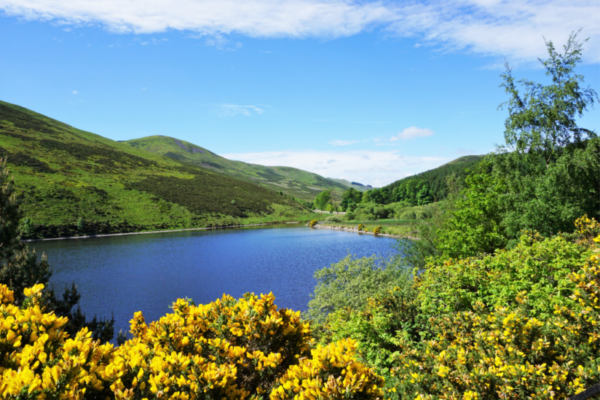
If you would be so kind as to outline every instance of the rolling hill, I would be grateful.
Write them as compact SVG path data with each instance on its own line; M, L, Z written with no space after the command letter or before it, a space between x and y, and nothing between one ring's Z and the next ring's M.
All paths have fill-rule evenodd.
M230 160L217 155L206 149L191 143L167 136L152 136L123 142L133 148L146 151L168 157L174 160L190 163L202 168L227 175L248 182L258 184L269 189L284 192L306 201L313 201L317 194L327 189L334 188L341 190L347 190L347 186L335 180L326 178L316 174L290 167L269 167Z
M32 220L36 235L46 237L88 233L124 232L143 230L182 228L241 223L253 218L289 219L290 215L307 213L302 204L291 197L186 161L149 152L128 143L118 142L73 127L16 105L0 101L0 157L8 159L9 168L13 174L18 192L22 194L21 206L26 217Z

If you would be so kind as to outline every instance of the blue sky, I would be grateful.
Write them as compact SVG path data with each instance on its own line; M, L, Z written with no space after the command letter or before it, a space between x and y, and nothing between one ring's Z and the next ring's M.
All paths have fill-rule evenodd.
M0 99L21 105L79 128L119 141L151 135L168 135L200 145L226 157L266 165L287 165L329 176L380 186L409 175L430 169L463 155L488 153L503 142L503 124L508 111L496 109L507 97L500 85L504 57L514 66L514 77L548 82L536 58L546 56L544 37L561 49L571 32L582 28L579 38L591 38L584 46L584 58L578 69L590 86L600 93L600 4L596 1L453 0L438 2L383 2L340 0L190 0L184 1L0 0ZM600 133L600 105L596 104L581 121L581 125Z

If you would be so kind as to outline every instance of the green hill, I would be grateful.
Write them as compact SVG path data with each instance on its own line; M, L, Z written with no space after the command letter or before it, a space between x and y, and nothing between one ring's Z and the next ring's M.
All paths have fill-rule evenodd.
M206 170L217 172L248 182L258 184L269 189L284 192L301 199L312 202L318 193L331 188L347 190L347 186L332 179L325 178L319 175L291 167L269 167L230 160L217 155L206 149L188 142L165 136L151 136L124 142L131 147L157 154L176 160L193 164Z
M485 157L481 155L471 155L461 157L439 167L411 176L396 181L385 187L391 192L397 187L405 185L412 181L423 181L427 182L429 189L434 201L438 201L444 199L447 194L446 177L454 173L463 179L466 174L466 170L474 167Z
M183 228L249 222L254 218L281 219L306 212L301 204L289 196L282 195L255 184L244 181L177 159L154 154L127 143L113 141L98 135L77 129L19 106L0 101L0 157L7 158L18 190L22 195L22 208L26 216L32 220L37 235L46 237L88 233L102 233L160 229Z

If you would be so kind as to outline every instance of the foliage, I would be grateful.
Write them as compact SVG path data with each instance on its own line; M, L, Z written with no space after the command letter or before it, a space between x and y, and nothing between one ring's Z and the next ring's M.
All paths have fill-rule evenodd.
M362 231L364 229L364 225L362 223L358 225L357 229L358 231Z
M594 99L599 100L596 92L590 88L580 88L584 80L583 75L574 75L574 67L581 62L582 44L577 41L577 33L572 33L564 47L564 54L557 53L552 42L546 42L549 58L541 62L546 69L546 75L552 78L552 84L546 86L527 80L520 81L527 91L522 97L515 84L510 67L506 63L506 71L502 76L505 82L501 85L510 96L510 100L502 105L507 105L509 116L505 123L505 143L519 155L531 155L541 157L546 167L553 162L572 144L582 144L585 140L597 137L594 132L577 126L576 117L582 117L588 106L593 106Z
M358 203L362 202L362 192L359 191L353 188L349 188L349 189L343 192L341 201L340 205L343 211L349 211L347 210L353 211Z
M310 227L312 228L313 227L317 224L318 224L318 221L313 219L313 220L310 221L309 226Z
M527 160L532 160L534 156L518 157L513 154L495 156L493 160L493 175L504 182L506 186L504 195L498 199L502 210L501 224L508 239L518 238L519 232L523 230L535 230L547 237L562 232L572 231L572 221L582 215L587 214L595 218L600 218L600 137L583 142L580 147L570 146L562 151L560 156L546 167L542 161L538 159L539 163L532 166Z
M520 398L569 398L600 380L600 361L598 357L600 308L600 224L586 216L576 220L577 233L548 238L535 233L523 234L517 247L480 258L449 260L441 265L432 260L414 281L409 274L395 282L401 283L397 288L375 294L367 301L357 306L339 306L327 316L328 331L324 336L328 341L348 337L358 340L358 349L362 359L386 377L386 394L392 398L451 399Z
M374 235L377 235L381 233L381 229L382 227L380 226L378 226L374 228L373 231Z
M477 171L466 178L466 187L461 196L455 202L454 209L437 234L436 243L438 251L446 258L462 258L474 256L480 253L493 253L495 249L504 247L506 240L501 226L502 210L500 205L499 198L505 191L505 186L503 181L488 174L486 170L487 163L483 162Z
M392 195L387 203L398 202L405 200L409 201L410 205L418 205L417 195L426 183L428 189L428 193L434 202L444 200L448 195L447 177L454 175L461 181L465 181L464 180L470 170L476 167L483 158L483 156L464 156L450 162L432 170L428 171L396 181L385 187Z
M337 310L346 308L359 309L365 304L369 298L394 287L396 281L407 273L400 263L399 259L393 258L386 260L375 257L354 258L350 254L338 262L315 272L315 278L318 282L310 301L308 315L311 320L320 324L324 323L328 314Z
M309 324L300 321L300 313L276 308L273 294L258 296L248 294L238 301L226 295L211 304L195 306L181 299L173 304L173 312L147 326L141 312L136 312L130 326L134 337L115 349L112 344L99 345L85 328L70 339L64 330L68 319L45 312L41 284L25 290L26 301L20 306L15 305L13 293L4 285L0 285L0 347L4 355L0 360L0 392L5 399L68 398L72 399L99 398L135 399L168 397L175 399L241 399L250 398L292 399L299 390L306 398L320 391L325 397L342 395L348 399L373 399L382 397L383 379L355 359L356 344L351 339L309 351L312 343Z
M312 352L312 359L305 358L301 360L299 365L291 366L280 382L280 386L274 389L270 397L271 400L295 399L327 399L356 398L379 399L383 398L383 386L385 381L371 369L356 361L356 342L350 339L346 339L326 346L319 346ZM339 375L336 380L335 375Z

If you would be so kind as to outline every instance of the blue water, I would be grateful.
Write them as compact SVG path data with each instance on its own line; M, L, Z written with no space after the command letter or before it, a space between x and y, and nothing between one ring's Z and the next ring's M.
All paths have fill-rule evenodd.
M39 253L46 251L53 273L50 283L61 295L65 285L75 282L82 296L80 302L82 310L89 318L95 315L104 318L114 315L116 331L129 332L129 322L135 311L142 311L147 322L156 320L170 311L169 306L178 298L191 298L197 303L209 303L226 293L238 298L247 292L262 293L274 292L277 306L305 311L316 283L313 275L315 271L338 261L349 254L358 256L385 255L395 254L394 239L327 230L312 229L304 227L271 227L267 228L184 232L29 243Z

